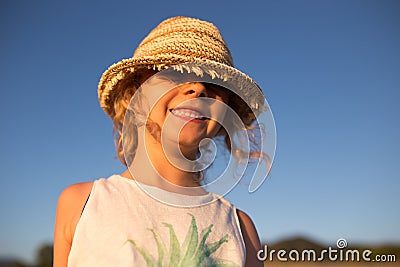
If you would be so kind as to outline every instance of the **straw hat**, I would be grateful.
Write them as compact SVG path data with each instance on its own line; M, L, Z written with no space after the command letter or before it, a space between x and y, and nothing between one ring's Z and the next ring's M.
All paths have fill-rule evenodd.
M112 65L103 73L98 86L98 96L100 104L104 111L112 118L115 113L113 102L115 97L118 93L116 90L118 82L123 79L130 73L145 69L161 71L172 66L177 70L182 72L195 73L200 76L205 74L217 79L229 82L230 86L234 85L236 93L240 95L252 109L257 111L264 108L264 96L259 86L247 75L234 68L232 57L230 52L218 29L211 23L193 18L179 16L167 19L162 22L148 34L148 35L139 45L132 58L122 60ZM198 65L192 63L199 63Z

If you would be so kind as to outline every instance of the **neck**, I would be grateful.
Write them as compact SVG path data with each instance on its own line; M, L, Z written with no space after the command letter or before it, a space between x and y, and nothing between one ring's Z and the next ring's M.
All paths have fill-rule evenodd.
M170 187L169 183L182 187L199 187L199 173L182 170L174 166L167 157L160 142L156 140L153 136L146 131L146 133L139 134L138 141L139 139L137 150L129 169L132 172L126 171L123 176L133 179L135 179L143 183L155 186L164 187ZM184 156L194 160L197 151L187 150L182 152L186 155ZM168 149L181 149L176 144L174 148L172 144ZM144 134L147 138L141 138ZM177 154L177 150L176 152L170 154ZM189 160L187 164L191 164Z

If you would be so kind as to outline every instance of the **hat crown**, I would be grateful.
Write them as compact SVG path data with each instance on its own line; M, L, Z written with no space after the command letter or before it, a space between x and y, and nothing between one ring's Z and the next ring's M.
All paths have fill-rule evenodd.
M176 58L176 63L183 61L203 62L212 61L224 64L233 67L233 60L229 49L222 37L217 27L212 24L212 23L193 18L179 16L167 19L163 21L147 35L135 51L133 58L151 58L156 60L161 56L169 55L169 57Z
M192 71L198 75L206 73L213 79L219 79L234 85L242 97L250 103L250 107L255 107L258 111L264 104L263 95L261 90L257 84L247 75L234 68L231 54L217 27L208 22L193 18L180 16L167 19L163 21L150 32L143 40L135 51L133 57L121 60L111 66L103 73L98 86L98 97L101 106L108 115L113 119L116 113L114 101L119 97L122 88L118 87L119 82L125 79L128 74L138 73L140 71L146 72L150 70L161 71L172 66L182 72L184 67L188 72Z

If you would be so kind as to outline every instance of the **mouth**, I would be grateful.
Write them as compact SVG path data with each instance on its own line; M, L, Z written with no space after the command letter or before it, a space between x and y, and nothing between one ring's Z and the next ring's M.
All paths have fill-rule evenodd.
M201 122L208 120L208 118L206 117L201 113L199 111L188 108L177 108L175 109L169 109L170 113L174 115L175 116L188 121Z

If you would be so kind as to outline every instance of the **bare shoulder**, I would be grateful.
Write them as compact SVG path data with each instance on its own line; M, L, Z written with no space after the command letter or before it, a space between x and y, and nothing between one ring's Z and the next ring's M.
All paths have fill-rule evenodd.
M253 245L257 245L257 241L259 244L259 240L258 236L257 231L253 222L249 215L244 212L240 210L237 210L237 212L241 228L244 238L249 238Z
M69 186L63 190L59 197L57 207L57 217L62 217L66 223L72 223L72 235L74 231L75 225L80 217L82 211L91 191L93 186L93 182L83 182L75 184Z
M254 226L254 224L249 215L244 212L244 211L237 209L237 213L241 223L246 224L244 225Z
M79 183L71 185L65 188L61 193L58 200L57 208L57 212L65 212L72 213L78 209L83 208L90 193L94 182L82 182L84 183Z
M252 220L249 215L244 212L240 210L237 210L237 214L238 216L241 229L246 248L246 266L263 266L262 261L259 261L257 257L257 253L261 248L259 237L255 226Z
M84 182L71 185L64 189L60 195L58 200L54 232L54 267L62 267L67 266L67 261L73 238L76 226L80 218L83 209L93 186L93 182Z
M93 186L93 182L83 182L81 183L77 183L69 186L64 189L60 195L59 200L59 204L61 200L62 201L67 201L65 200L74 201L79 201L82 197L86 200L91 191L91 190Z

